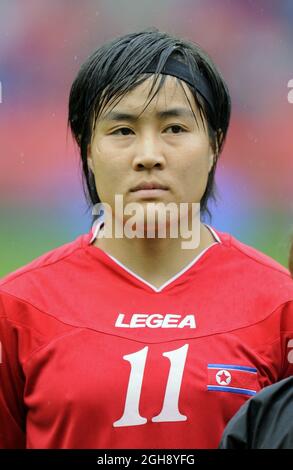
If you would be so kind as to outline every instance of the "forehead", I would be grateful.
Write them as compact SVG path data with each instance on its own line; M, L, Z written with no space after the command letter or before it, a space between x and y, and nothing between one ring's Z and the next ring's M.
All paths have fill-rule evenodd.
M185 109L189 111L191 107L195 114L198 112L193 95L185 82L181 81L180 80L181 86L175 77L167 75L165 77L165 81L161 88L144 111L144 114L151 115L153 114L171 107ZM99 120L107 119L108 111L119 111L130 112L138 114L143 110L149 100L150 96L149 94L155 77L152 75L139 85L125 94L115 106L107 104L99 118ZM157 87L160 81L161 75L160 76L155 87ZM156 92L153 89L151 96Z

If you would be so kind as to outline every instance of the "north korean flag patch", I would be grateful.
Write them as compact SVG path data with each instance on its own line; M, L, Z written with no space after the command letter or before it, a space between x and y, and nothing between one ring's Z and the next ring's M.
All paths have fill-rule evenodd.
M220 364L208 364L208 383L207 387L208 391L227 392L247 395L252 396L256 394L259 389L257 378L257 369L252 367L242 365Z

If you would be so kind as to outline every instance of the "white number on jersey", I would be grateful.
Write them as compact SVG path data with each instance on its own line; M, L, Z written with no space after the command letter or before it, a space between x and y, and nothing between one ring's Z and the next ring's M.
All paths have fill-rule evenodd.
M152 418L152 422L186 421L187 417L179 412L178 406L180 390L181 386L184 368L188 349L188 344L186 344L179 349L163 353L163 356L168 358L170 362L170 366L162 409L158 415ZM131 364L131 369L127 392L126 396L124 412L121 418L113 423L114 427L142 425L146 423L147 419L139 414L139 405L145 366L147 358L148 346L135 353L124 356L122 357Z

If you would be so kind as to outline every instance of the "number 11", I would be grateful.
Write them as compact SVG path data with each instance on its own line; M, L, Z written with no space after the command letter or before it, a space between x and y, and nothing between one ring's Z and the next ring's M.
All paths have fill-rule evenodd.
M186 416L180 413L178 407L179 397L183 374L189 344L186 344L177 350L164 352L163 356L168 358L170 362L170 368L165 393L163 405L162 409L158 415L152 418L152 422L170 422L183 421L188 420ZM148 346L135 353L123 356L123 359L131 363L131 369L127 392L126 396L124 412L121 418L113 423L113 427L132 426L142 425L148 422L146 418L141 416L139 412L139 405L144 372L148 350Z

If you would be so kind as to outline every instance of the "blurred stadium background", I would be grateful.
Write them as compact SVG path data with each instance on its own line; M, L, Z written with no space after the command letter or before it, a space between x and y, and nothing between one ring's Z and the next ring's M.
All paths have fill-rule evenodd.
M218 204L213 209L212 225L221 230L227 231L286 265L290 236L292 232L293 168L293 105L288 102L288 81L293 78L293 2L289 0L140 0L13 0L0 0L0 81L3 89L0 111L0 277L55 247L69 241L90 228L91 218L83 196L78 154L67 131L67 103L70 86L81 64L96 47L112 37L151 26L197 41L210 54L224 75L232 95L232 120L227 142L219 163L217 180L219 195Z

